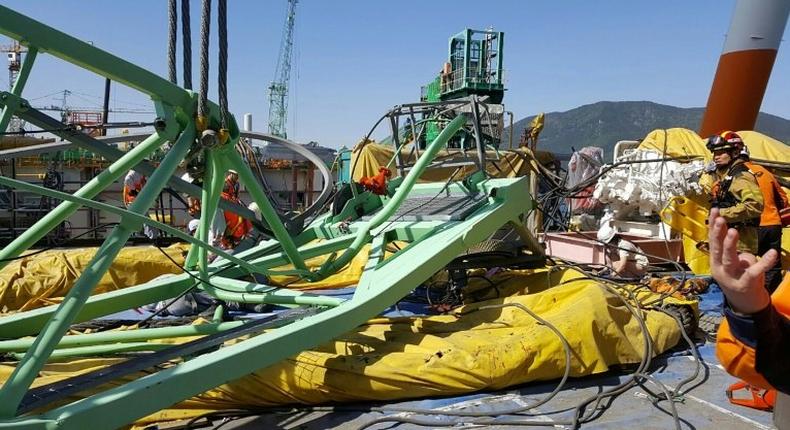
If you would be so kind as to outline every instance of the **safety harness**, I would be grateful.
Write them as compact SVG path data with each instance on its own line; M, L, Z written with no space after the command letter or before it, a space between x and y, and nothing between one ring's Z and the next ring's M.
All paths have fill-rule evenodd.
M711 206L714 208L729 208L738 204L739 200L730 190L731 184L735 177L741 174L752 173L743 163L735 163L728 171L726 176L722 179L714 183L712 193ZM748 220L729 224L731 228L738 228L742 226L751 227L759 226L759 218L753 218Z

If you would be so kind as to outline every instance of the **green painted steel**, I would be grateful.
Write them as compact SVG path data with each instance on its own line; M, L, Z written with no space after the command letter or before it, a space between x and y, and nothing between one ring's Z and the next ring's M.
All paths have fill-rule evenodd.
M75 318L100 279L108 269L117 254L134 231L139 229L143 225L131 226L122 224L115 227L64 299L56 313L43 329L12 374L0 390L0 417L13 417L23 396L68 328ZM149 179L129 209L131 212L144 213L152 206L155 200L188 151L195 137L193 126L183 132L162 163Z
M106 52L88 43L52 28L3 6L0 6L0 33L17 40L25 46L36 47L42 51L60 58L78 66L138 90L150 96L173 106L183 107L192 105L190 93L165 79L138 66Z
M208 335L228 330L243 325L242 321L231 321L233 322L214 323L168 327L115 331L109 331L96 333L64 336L57 344L58 348L87 346L108 343L126 342ZM0 352L14 352L27 350L32 344L34 340L27 338L11 340L0 341Z
M426 149L405 178L389 201L374 217L370 222L365 224L356 234L355 240L343 254L335 260L329 259L325 265L320 269L320 273L325 276L339 270L351 261L359 252L361 248L370 238L369 234L370 230L380 225L396 212L423 172L439 151L456 132L465 124L466 119L463 115L454 119Z
M118 216L126 222L131 222L137 224L146 224L152 227L163 231L173 236L196 246L195 248L190 248L190 252L194 249L203 248L229 261L238 265L249 273L258 273L269 276L276 275L287 275L306 276L310 273L305 270L289 270L273 271L259 268L246 261L232 255L221 249L193 237L176 228L156 221L145 215L132 212L104 203L98 202L73 195L46 188L22 181L0 176L0 184L17 189L55 198L61 200L79 204L83 206L101 210Z
M193 286L195 282L189 275L184 274L153 280L143 284L90 297L73 322L81 322L126 310L142 305L156 302L177 296ZM13 314L0 319L0 337L8 339L37 334L45 324L55 313L60 305L52 305L37 309Z
M220 299L248 303L287 304L297 304L301 305L334 307L340 305L346 301L345 299L303 293L298 291L276 288L248 282L216 276L212 277L212 284L221 287L227 290L209 290ZM228 290L236 290L232 292Z
M372 318L438 271L465 250L508 223L516 223L530 201L525 178L488 180L479 175L467 182L455 184L416 184L417 180L438 152L468 120L461 115L452 120L431 142L406 177L390 184L391 197L357 192L340 214L319 217L293 238L257 184L255 177L234 148L239 136L235 121L231 117L228 142L209 148L197 137L194 122L194 95L153 74L76 39L0 6L0 33L141 91L156 101L157 113L166 126L129 153L119 157L108 145L74 135L73 140L99 155L119 159L72 197L0 177L0 184L65 199L64 203L33 227L27 236L0 251L0 258L15 257L80 206L103 207L122 218L61 304L0 318L0 337L18 339L0 343L0 352L25 353L0 392L0 428L91 428L98 422L109 428L120 427L153 412L327 342ZM221 348L205 352L173 366L33 415L15 416L20 401L47 360L161 348L151 339L169 339L226 330L239 323L222 323L223 307L219 306L212 322L204 325L95 334L63 337L70 324L177 296L193 288L222 300L321 308L301 319L278 323L278 327ZM153 225L192 243L185 267L199 272L201 282L184 273L91 297L90 293L133 231L145 224ZM233 256L206 243L213 218L220 215L220 197L225 171L235 169L261 209L264 219L277 238ZM203 208L196 239L143 216L190 149L203 151L207 164L201 193ZM371 255L352 298L346 300L283 289L239 279L252 274L293 274L308 282L331 275L343 267L369 243ZM388 221L409 195L433 196L446 191L463 195L478 192L489 197L478 209L461 221ZM172 141L179 138L158 167L128 211L89 200L168 140ZM35 110L24 111L25 100L11 93L0 105L42 124L52 123ZM407 240L409 245L385 259L385 247L390 240ZM308 271L305 260L325 255L328 261L317 271ZM210 103L209 128L216 133L220 116L216 104ZM368 215L378 211L368 222L360 219L359 209ZM212 263L208 259L209 250L220 257ZM271 270L292 263L294 270ZM34 341L17 338L38 333Z
M359 325L409 292L413 287L429 277L474 243L481 241L502 225L518 216L521 204L528 200L525 178L491 180L481 186L487 191L497 188L496 198L462 222L446 223L435 231L431 239L419 243L412 250L399 256L397 264L410 270L376 270L375 266L381 259L371 259L352 300L318 314L208 354L201 355L181 364L65 406L48 411L39 417L46 420L57 420L66 428L88 428L99 413L108 427L117 427L195 394L268 366L305 349L316 346ZM372 255L381 255L381 247L373 246ZM6 421L7 426L17 425L18 421ZM94 408L97 404L103 405L101 413Z
M247 190L258 205L262 215L273 232L277 240L282 247L290 262L298 269L307 270L304 261L299 254L293 240L280 219L274 208L258 183L248 165L244 163L239 154L234 150L228 151L224 154L227 158L227 163L238 172L240 181L247 186Z
M224 180L224 170L214 150L206 150L206 175L207 179L203 189L201 203L201 215L197 235L201 241L208 243L209 230L213 222L214 216L223 216L217 213L217 209ZM195 252L198 266L202 280L208 278L208 256L206 248L201 247ZM186 261L188 270L194 267L194 262L192 256L193 249L187 257Z
M28 51L12 88L11 93L13 96L20 97L24 88L31 71L38 52L37 47L30 47ZM23 109L30 106L24 101L20 101L18 98L14 100L12 105L6 105L0 117L0 132L5 132L12 117L18 110ZM1 95L0 97L8 99L7 95Z
M120 159L101 172L73 195L89 199L100 193L104 189L122 177L132 168L166 140L166 135L154 134L128 152ZM30 228L26 230L0 251L0 269L8 264L10 258L18 256L79 209L79 205L71 202L63 202L45 215Z
M117 354L126 352L149 351L155 351L170 348L174 345L171 344L148 342L129 342L131 343L111 344L59 349L52 352L47 361L57 361L77 357L86 357ZM10 356L20 359L24 355L17 353L11 353Z

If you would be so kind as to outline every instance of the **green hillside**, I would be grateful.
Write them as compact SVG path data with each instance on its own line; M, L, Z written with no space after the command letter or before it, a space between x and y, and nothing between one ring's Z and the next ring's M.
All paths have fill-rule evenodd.
M605 101L579 107L565 112L552 112L546 114L545 127L540 137L539 148L561 154L568 154L572 152L571 147L578 149L585 146L598 146L604 148L607 160L610 156L615 143L620 140L638 140L654 129L681 127L696 130L701 122L703 108L682 108L645 101L633 101L611 102ZM790 120L760 112L757 123L756 130L784 142L790 142ZM530 116L514 123L514 144L517 144L523 130L534 117ZM503 142L508 142L509 129L506 129Z

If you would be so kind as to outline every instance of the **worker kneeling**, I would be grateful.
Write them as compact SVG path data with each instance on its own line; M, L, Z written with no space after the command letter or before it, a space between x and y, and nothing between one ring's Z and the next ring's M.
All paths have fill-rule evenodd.
M606 251L607 271L609 275L620 278L642 278L647 273L648 259L640 248L633 243L623 238L609 220L605 220L599 230L597 236L598 240L602 243L606 245Z

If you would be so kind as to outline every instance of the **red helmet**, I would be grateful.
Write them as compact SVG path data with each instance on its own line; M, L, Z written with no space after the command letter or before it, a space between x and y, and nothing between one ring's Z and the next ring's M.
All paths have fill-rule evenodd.
M714 135L709 138L706 144L707 149L712 152L722 150L741 151L745 148L742 138L737 133L730 131L724 131L718 135Z
M743 141L741 137L735 132L731 131L724 131L719 135L729 143L736 145L743 145Z

